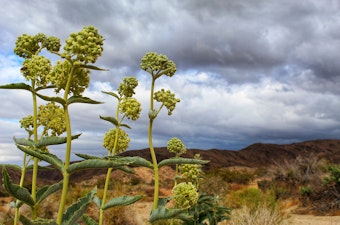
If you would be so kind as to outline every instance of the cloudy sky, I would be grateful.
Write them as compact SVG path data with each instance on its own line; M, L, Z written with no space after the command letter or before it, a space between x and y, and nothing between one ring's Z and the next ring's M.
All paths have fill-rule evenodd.
M176 75L171 78L165 77L157 80L156 89L164 88L171 89L181 100L171 117L164 110L154 124L155 146L166 146L168 140L175 136L181 138L188 148L238 150L256 142L282 144L317 139L340 139L340 1L324 0L287 1L247 0L209 0L182 0L164 1L154 0L134 1L52 0L20 0L12 1L0 0L0 84L24 81L20 73L21 61L13 52L16 38L24 33L31 35L42 33L65 40L71 32L78 32L84 26L95 25L105 39L103 55L96 65L109 70L104 72L92 72L91 85L84 95L106 103L99 105L71 105L71 112L73 133L83 133L74 143L72 151L98 155L107 155L102 145L103 134L111 128L111 124L99 119L99 115L113 116L116 101L100 91L115 91L123 77L133 75L140 79L136 97L143 103L142 118L136 122L126 121L134 128L128 131L131 138L130 149L147 148L148 103L150 76L139 68L140 59L146 52L153 51L166 55L178 65ZM21 162L21 152L15 148L12 137L26 137L18 122L23 117L32 113L31 97L29 92L0 90L0 163ZM63 158L63 148L55 148L52 152Z

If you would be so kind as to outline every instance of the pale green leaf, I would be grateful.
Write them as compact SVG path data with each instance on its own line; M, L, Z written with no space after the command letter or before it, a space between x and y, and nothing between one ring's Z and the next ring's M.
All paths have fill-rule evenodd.
M19 89L31 91L31 86L28 85L24 83L10 83L12 84L0 85L0 89Z
M74 154L81 158L86 159L102 159L102 157L89 155L85 154L78 153Z
M38 149L34 149L34 150L27 148L23 146L17 145L17 149L18 147L19 149L27 154L42 160L56 166L61 172L64 165L63 166L63 161L57 157L57 156L47 152L44 152Z
M67 142L67 138L66 137L48 136L49 137L44 137L39 140L35 143L35 147L40 148L46 146L52 145L56 145L63 144ZM78 135L73 135L71 138L72 140L77 139L82 134L76 134Z
M22 224L27 225L57 225L56 221L55 221L51 219L44 219L40 218L32 221L24 216L22 215L20 215L20 218L19 218L22 223Z
M129 129L131 129L131 127L129 125L125 124L120 124L121 127L125 127Z
M37 193L37 203L39 203L45 199L50 195L61 189L62 187L63 182L61 181L59 182L49 186L45 186L38 190Z
M103 91L101 92L112 96L118 99L119 100L120 99L118 95L116 93L112 92L107 92Z
M102 203L101 199L100 199L96 196L94 196L93 201L98 207L99 208L101 208Z
M205 164L209 163L209 160L194 159L190 158L186 158L174 157L176 158L172 158L166 159L160 162L158 165L159 168L168 165L185 164Z
M74 96L70 97L67 101L68 106L69 105L75 103L80 103L95 104L102 104L103 102L96 101L91 99L87 97L79 96Z
M138 195L136 196L122 196L114 198L113 198L108 202L105 205L102 209L105 210L109 208L115 207L118 206L126 206L134 203L144 197L142 195Z
M141 157L137 156L111 156L109 157L105 157L106 159L113 160L124 160L128 162L129 162L129 166L137 166L135 167L142 166L148 168L153 169L153 164L149 161Z
M152 223L159 220L176 219L189 220L190 218L190 216L186 214L186 209L168 209L164 207L160 207L152 211L149 220Z
M88 159L83 161L71 164L67 170L70 174L77 171L85 169L104 168L118 168L124 166L126 166L132 162L124 161L120 161L116 160L114 161L110 160L98 159Z
M80 67L83 68L94 70L103 71L109 71L107 69L103 69L93 65L87 65L81 64Z
M15 137L13 138L15 143L18 145L28 146L33 147L34 145L34 141L30 140L31 139L21 138L17 138Z
M63 215L62 224L63 225L74 225L78 220L86 211L88 206L91 202L97 191L97 188L95 188L85 196L81 198L74 204L69 207Z
M31 196L31 195L28 189L25 188L13 183L12 182L9 176L5 167L2 168L3 185L6 191L12 196L19 200L20 200L28 205L33 206L34 206L35 203Z
M98 222L97 222L93 219L87 215L85 213L82 217L82 219L86 225L98 225Z
M117 120L115 119L117 118L111 117L106 117L100 116L100 119L105 120L112 123L113 125L118 126L119 124Z
M35 93L36 95L42 99L49 102L56 102L64 106L66 103L64 99L60 97L52 97L43 95L36 92Z

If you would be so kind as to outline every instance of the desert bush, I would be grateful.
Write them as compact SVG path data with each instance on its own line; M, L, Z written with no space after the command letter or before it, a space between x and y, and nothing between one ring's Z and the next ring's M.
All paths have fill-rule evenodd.
M213 176L214 177L219 177L225 182L229 183L244 184L248 184L255 179L256 175L255 172L253 172L246 170L234 170L223 168L218 168L216 169L212 169L206 172L206 176L209 177Z
M288 225L287 216L279 207L269 207L264 204L260 204L255 210L250 207L246 205L242 206L240 209L234 210L233 211L231 216L231 220L227 222L227 224L232 225Z

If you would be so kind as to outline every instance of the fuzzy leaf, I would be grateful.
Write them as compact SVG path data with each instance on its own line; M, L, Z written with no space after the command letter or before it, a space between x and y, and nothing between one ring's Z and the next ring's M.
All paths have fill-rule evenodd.
M47 152L44 152L38 149L34 149L34 150L27 148L23 146L17 145L17 149L18 147L19 149L27 154L42 160L56 166L61 172L64 165L63 166L63 161L55 155L52 154Z
M85 65L83 64L79 66L82 68L90 69L94 70L103 71L109 71L107 69L103 69L93 65Z
M125 124L120 124L121 127L125 127L129 129L131 129L131 127L129 125Z
M93 201L98 207L99 208L101 208L102 203L101 199L100 199L96 196L94 196Z
M15 137L13 138L15 143L18 145L28 146L33 147L34 145L34 141L30 140L31 139L21 138L17 138Z
M52 97L43 95L36 92L35 93L36 95L42 99L49 102L56 102L64 106L66 103L64 99L60 97Z
M132 162L130 161L119 161L115 160L115 161L110 160L96 159L89 159L83 161L71 164L67 170L70 174L77 171L85 169L102 168L118 168L124 166L126 166Z
M102 104L102 102L96 101L91 99L87 97L79 96L74 96L70 97L67 101L68 106L69 105L73 103L80 103L95 104Z
M153 164L149 161L141 157L137 156L116 156L112 157L112 156L110 157L106 157L107 159L114 160L126 160L130 162L129 165L130 166L142 166L148 168L153 169Z
M46 146L53 145L63 144L67 142L67 138L65 137L58 137L55 136L51 137L44 137L36 142L34 146L38 148ZM77 139L82 134L76 134L78 135L73 135L71 138L72 140Z
M86 225L98 225L98 222L97 222L93 219L87 215L85 213L82 217L82 218Z
M3 167L2 170L3 181L3 185L6 191L11 195L17 199L22 201L30 206L34 206L35 203L30 194L29 190L16 184L12 183L10 178L5 167Z
M170 197L160 198L158 200L158 207L165 207L165 205L172 199L171 195Z
M24 216L22 215L20 215L20 222L21 220L22 224L27 225L57 225L57 224L54 220L48 219L42 219L40 218L33 221L32 221Z
M97 188L95 188L85 196L81 198L74 204L69 207L64 214L63 217L62 222L63 220L62 225L74 225L78 220L85 212L88 206L91 202L97 191Z
M176 158L172 158L166 159L162 161L158 164L159 168L164 166L167 165L185 164L205 164L209 163L209 160L194 159L190 158L186 158L174 157Z
M118 126L119 124L117 120L113 117L106 117L100 116L100 119L102 119L112 123L113 125Z
M102 209L105 210L109 208L110 208L118 206L124 206L132 204L144 197L142 195L138 195L136 196L122 196L114 198L113 198L107 203L105 205Z
M107 92L103 91L101 92L112 96L118 99L119 100L120 99L118 95L116 93L112 92Z
M10 84L2 85L1 84L0 89L19 89L31 91L31 86L28 85L24 83L12 83Z
M164 207L158 207L157 209L153 210L152 211L149 220L149 222L153 223L154 222L158 220L162 220L173 219L178 218L176 219L186 220L190 220L190 216L188 215L187 214L185 209L168 209Z
M62 188L62 182L62 181L49 186L45 186L38 190L37 193L37 203L39 203L45 199L50 195L54 193Z
M102 157L89 155L85 154L77 153L74 155L76 155L81 158L86 159L103 159L101 158Z

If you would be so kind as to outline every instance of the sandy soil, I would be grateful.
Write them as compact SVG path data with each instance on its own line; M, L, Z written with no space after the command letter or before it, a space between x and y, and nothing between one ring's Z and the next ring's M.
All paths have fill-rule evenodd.
M340 216L321 216L303 215L291 215L293 216L289 219L290 223L288 224L297 225L340 225Z

